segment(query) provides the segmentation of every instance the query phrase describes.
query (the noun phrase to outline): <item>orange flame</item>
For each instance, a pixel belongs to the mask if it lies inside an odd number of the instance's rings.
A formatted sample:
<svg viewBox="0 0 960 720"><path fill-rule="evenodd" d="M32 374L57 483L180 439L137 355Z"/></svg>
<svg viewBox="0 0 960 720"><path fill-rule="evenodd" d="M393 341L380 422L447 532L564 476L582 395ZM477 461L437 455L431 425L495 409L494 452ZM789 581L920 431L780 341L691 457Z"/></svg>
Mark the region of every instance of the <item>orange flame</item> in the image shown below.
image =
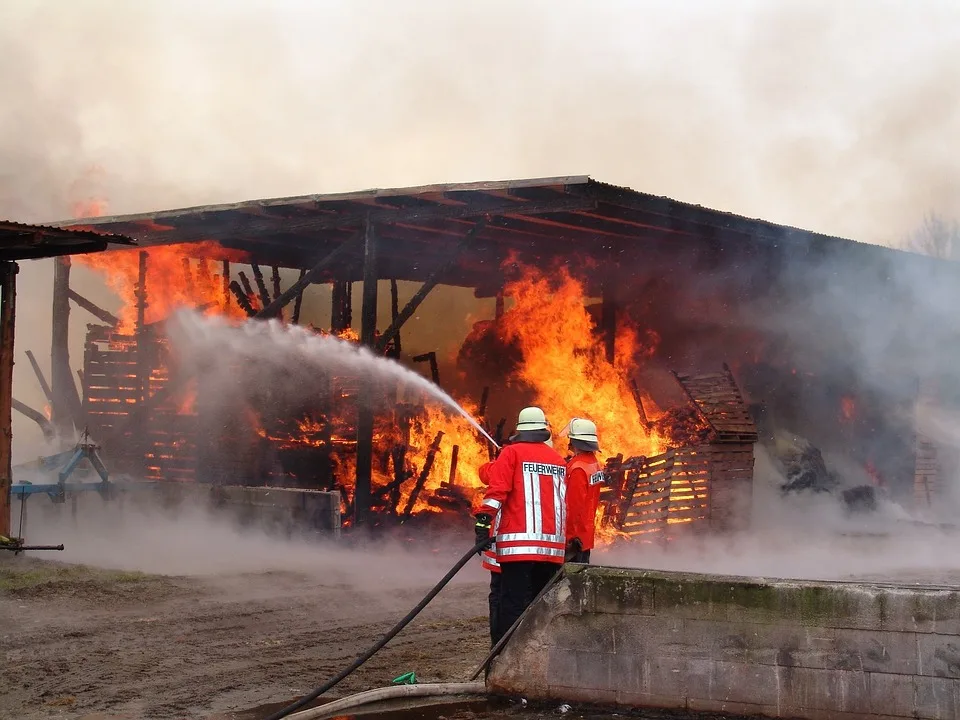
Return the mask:
<svg viewBox="0 0 960 720"><path fill-rule="evenodd" d="M72 213L75 218L87 218L100 217L106 214L108 204L105 199L97 199L91 198L86 200L75 202L72 207Z"/></svg>
<svg viewBox="0 0 960 720"><path fill-rule="evenodd" d="M204 314L216 313L239 319L246 317L244 312L225 294L223 281L208 258L225 258L225 250L214 242L154 246L143 250L147 255L147 268L146 283L147 297L145 323L161 322L180 306L197 307L207 305ZM137 287L139 280L139 251L123 249L94 254L76 256L75 261L104 273L109 286L121 299L123 304L118 332L126 334L134 331L137 314ZM234 261L242 261L243 253L231 252ZM189 265L189 273L185 268L185 260ZM205 259L198 262L191 258Z"/></svg>
<svg viewBox="0 0 960 720"><path fill-rule="evenodd" d="M502 327L508 338L517 342L524 356L517 378L535 390L537 402L553 422L555 434L573 417L589 418L597 424L602 449L609 454L654 455L665 450L665 442L655 430L648 430L640 420L628 379L637 368L635 358L650 353L653 348L641 344L636 332L629 328L618 328L615 362L611 364L604 358L604 351L595 334L595 325L586 308L584 287L563 268L549 278L536 270L507 286L506 293L514 299L514 305L502 318ZM648 396L643 403L652 410L657 408ZM650 344L657 340L651 335Z"/></svg>
<svg viewBox="0 0 960 720"><path fill-rule="evenodd" d="M856 416L856 403L854 398L850 396L843 396L840 401L841 405L841 419L846 422L852 422Z"/></svg>
<svg viewBox="0 0 960 720"><path fill-rule="evenodd" d="M618 333L616 359L612 365L606 360L585 303L583 286L564 269L549 278L542 272L526 268L523 278L509 284L505 292L515 302L498 322L505 339L515 341L523 353L515 378L534 390L535 399L552 421L557 451L563 454L565 442L555 435L572 417L587 417L597 422L604 454L654 455L666 449L667 441L654 429L648 429L640 420L628 379L636 367L635 357L649 354L653 347L641 344L635 332L624 329ZM457 485L475 497L482 491L477 471L488 459L486 443L462 418L449 416L440 409L429 407L412 430L411 455L415 464L422 467L432 440L441 429L445 434L430 477L415 507L417 511L433 510L428 498L448 481L452 445L459 445ZM601 524L598 513L597 543L605 544L623 535L614 528ZM472 415L477 408L467 401L460 403ZM651 399L645 398L645 406L657 410Z"/></svg>

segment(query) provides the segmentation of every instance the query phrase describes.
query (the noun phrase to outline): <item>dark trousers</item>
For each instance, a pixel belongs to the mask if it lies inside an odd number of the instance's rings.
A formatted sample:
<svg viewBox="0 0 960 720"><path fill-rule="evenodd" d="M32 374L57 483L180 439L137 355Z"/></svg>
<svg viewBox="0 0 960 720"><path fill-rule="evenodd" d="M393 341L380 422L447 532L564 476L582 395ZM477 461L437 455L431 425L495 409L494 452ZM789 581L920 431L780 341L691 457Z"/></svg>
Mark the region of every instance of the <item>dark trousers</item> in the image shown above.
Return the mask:
<svg viewBox="0 0 960 720"><path fill-rule="evenodd" d="M559 564L533 561L521 561L517 562L501 562L499 618L495 633L494 644L507 632L561 567Z"/></svg>
<svg viewBox="0 0 960 720"><path fill-rule="evenodd" d="M582 550L575 553L565 561L576 563L589 564L590 560L590 550Z"/></svg>
<svg viewBox="0 0 960 720"><path fill-rule="evenodd" d="M500 637L497 633L497 629L499 625L501 582L500 573L491 571L490 590L488 597L490 624L490 629L491 643L495 644Z"/></svg>

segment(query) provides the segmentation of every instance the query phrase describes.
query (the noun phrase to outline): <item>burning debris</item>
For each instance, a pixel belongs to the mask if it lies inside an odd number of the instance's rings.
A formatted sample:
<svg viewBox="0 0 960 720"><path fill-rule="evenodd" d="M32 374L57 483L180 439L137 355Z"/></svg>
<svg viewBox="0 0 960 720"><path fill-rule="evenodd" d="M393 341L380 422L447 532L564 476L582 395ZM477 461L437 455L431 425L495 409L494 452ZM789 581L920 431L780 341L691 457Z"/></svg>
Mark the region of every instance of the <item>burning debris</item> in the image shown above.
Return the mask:
<svg viewBox="0 0 960 720"><path fill-rule="evenodd" d="M124 451L114 450L126 472L152 479L263 484L341 490L345 517L352 517L357 445L355 418L360 383L371 381L357 374L327 373L291 394L263 384L256 368L238 368L229 403L203 387L173 392L178 366L160 322L179 306L197 307L235 322L248 317L280 296L280 274L273 273L269 288L263 273L253 267L254 285L243 270L233 280L221 249L210 243L154 247L142 252L113 252L88 263L103 272L125 303L115 326L90 325L84 371L84 401L90 425ZM492 376L492 361L501 360L502 385L549 408L554 419L590 414L603 429L605 447L629 458L655 458L672 447L704 446L718 435L697 407L690 405L664 410L631 379L640 365L655 350L656 334L640 336L626 325L619 330L613 363L608 362L582 284L562 268L551 275L514 263L514 278L503 290L511 306L477 327L458 354L460 381L481 366ZM379 522L406 521L417 515L467 514L479 488L478 468L492 457L492 445L466 423L417 396L405 401L386 385L376 404L370 507ZM488 417L489 388L485 387L480 405L460 396L462 407L501 437L507 421ZM707 485L689 485L699 503L706 497ZM336 333L351 342L357 337L347 326ZM222 375L235 361L223 355ZM222 263L220 273L210 272L216 260Z"/></svg>

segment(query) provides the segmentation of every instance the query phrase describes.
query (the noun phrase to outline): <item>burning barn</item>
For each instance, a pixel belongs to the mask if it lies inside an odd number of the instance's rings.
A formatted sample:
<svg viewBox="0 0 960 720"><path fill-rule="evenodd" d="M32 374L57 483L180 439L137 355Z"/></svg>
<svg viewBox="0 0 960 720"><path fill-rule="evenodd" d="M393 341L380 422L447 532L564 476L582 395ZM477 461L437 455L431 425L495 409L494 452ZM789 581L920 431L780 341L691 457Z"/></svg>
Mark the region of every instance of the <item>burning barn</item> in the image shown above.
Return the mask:
<svg viewBox="0 0 960 720"><path fill-rule="evenodd" d="M65 325L71 300L97 317L88 330L78 389L70 382L53 394L53 419L62 428L90 428L116 472L159 481L340 489L347 521L387 522L416 516L451 517L468 511L478 484L476 468L492 456L491 446L472 427L412 394L339 370L278 390L224 352L221 383L212 388L180 375L163 322L180 305L233 319L274 318L340 337L422 369L502 440L520 406L537 401L557 424L580 414L599 424L611 482L604 498L604 531L665 536L673 528L738 529L748 522L757 443L775 459L787 493L877 488L904 503L933 504L940 482L957 469L948 443L916 433L915 413L922 396L948 397L952 370L932 352L954 338L954 320L940 310L955 285L954 267L926 258L723 213L578 177L319 195L72 221L63 225L128 235L141 245L82 260L102 271L125 304L115 317L70 289L68 262L57 264L54 324ZM428 294L468 288L477 302L472 328L456 352L405 350L405 326ZM313 283L330 285L329 317L305 316L302 291ZM69 369L65 334L55 332L54 371ZM400 284L419 283L416 293L400 302ZM389 321L378 323L378 308L390 305Z"/></svg>

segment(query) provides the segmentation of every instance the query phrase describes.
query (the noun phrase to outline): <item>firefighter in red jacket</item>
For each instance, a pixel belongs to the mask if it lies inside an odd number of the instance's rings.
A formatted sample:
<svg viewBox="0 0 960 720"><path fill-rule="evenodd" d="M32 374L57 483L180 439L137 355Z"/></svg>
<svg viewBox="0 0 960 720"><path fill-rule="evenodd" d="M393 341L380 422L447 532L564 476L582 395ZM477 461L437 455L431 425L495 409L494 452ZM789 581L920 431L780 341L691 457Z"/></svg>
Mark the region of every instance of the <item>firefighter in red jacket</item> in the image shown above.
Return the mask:
<svg viewBox="0 0 960 720"><path fill-rule="evenodd" d="M601 485L605 482L605 476L595 454L599 449L596 425L592 421L581 418L573 418L560 435L568 438L572 455L566 463L566 517L567 561L589 564L590 553L594 546L595 536L595 525Z"/></svg>
<svg viewBox="0 0 960 720"><path fill-rule="evenodd" d="M492 544L482 552L482 567L491 573L490 588L488 596L489 618L491 641L494 645L499 637L497 633L499 611L500 579L501 570L495 554L495 545ZM478 472L480 481L485 486L489 486L489 469L493 463L491 461L480 467ZM495 515L488 532L488 537L493 538L494 528L498 525L499 512Z"/></svg>
<svg viewBox="0 0 960 720"><path fill-rule="evenodd" d="M515 433L496 459L484 468L488 486L476 517L476 535L479 541L493 533L495 558L500 568L500 591L498 616L492 630L494 644L502 637L550 580L564 560L565 543L565 468L563 460L549 445L551 431L541 408L527 407L520 412Z"/></svg>

